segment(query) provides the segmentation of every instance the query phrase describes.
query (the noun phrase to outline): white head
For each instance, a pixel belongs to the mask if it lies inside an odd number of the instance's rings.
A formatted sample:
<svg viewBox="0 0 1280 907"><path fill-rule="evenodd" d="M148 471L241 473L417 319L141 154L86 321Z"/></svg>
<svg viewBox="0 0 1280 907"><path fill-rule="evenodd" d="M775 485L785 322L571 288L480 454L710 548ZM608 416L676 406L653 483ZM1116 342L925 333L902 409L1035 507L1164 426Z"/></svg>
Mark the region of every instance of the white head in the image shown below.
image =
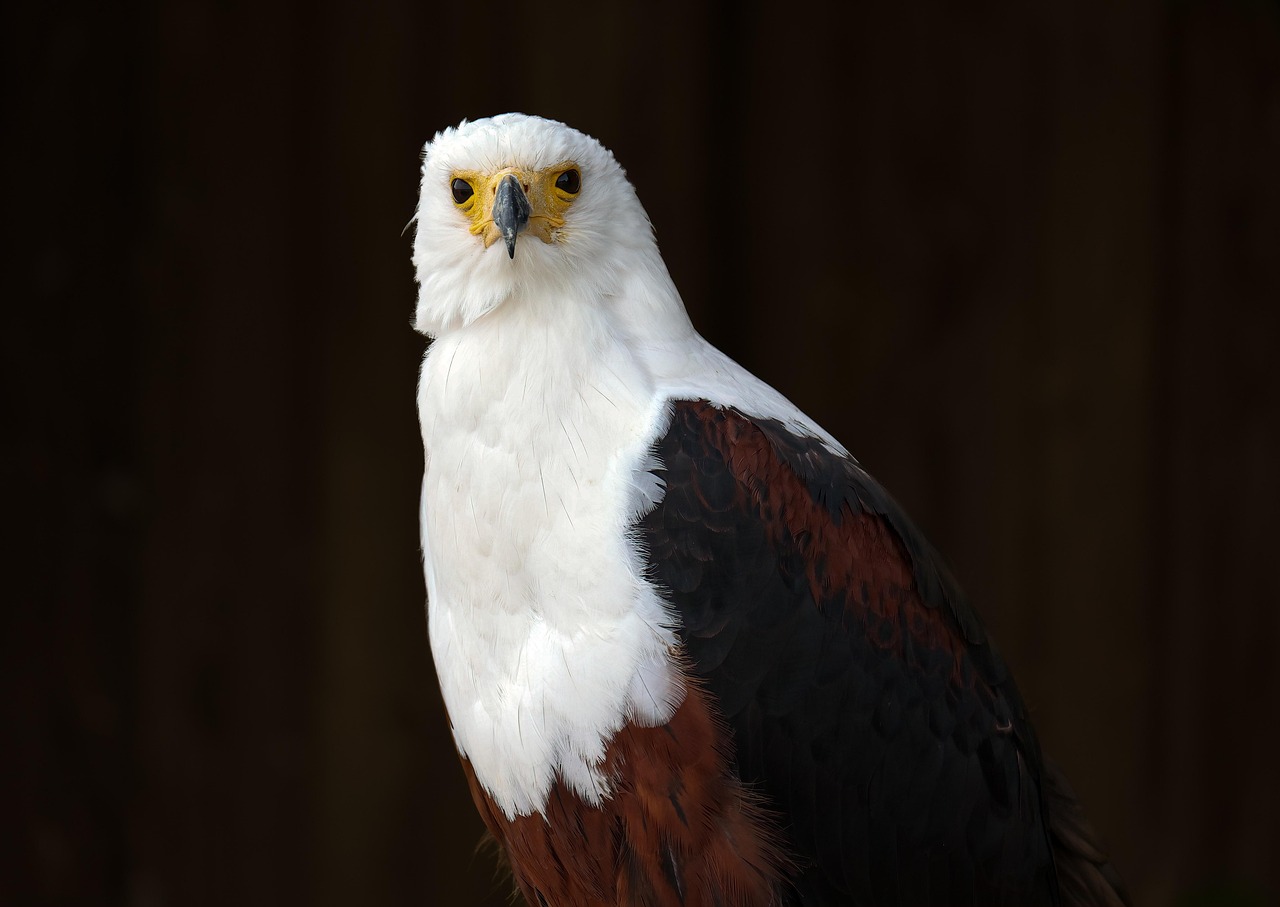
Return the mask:
<svg viewBox="0 0 1280 907"><path fill-rule="evenodd" d="M437 134L425 147L413 258L420 290L414 328L433 337L460 328L520 296L553 293L596 302L625 296L623 319L634 321L642 308L648 321L658 311L671 326L687 327L687 317L659 256L648 217L615 157L596 140L559 122L521 114L511 113L459 125Z"/></svg>

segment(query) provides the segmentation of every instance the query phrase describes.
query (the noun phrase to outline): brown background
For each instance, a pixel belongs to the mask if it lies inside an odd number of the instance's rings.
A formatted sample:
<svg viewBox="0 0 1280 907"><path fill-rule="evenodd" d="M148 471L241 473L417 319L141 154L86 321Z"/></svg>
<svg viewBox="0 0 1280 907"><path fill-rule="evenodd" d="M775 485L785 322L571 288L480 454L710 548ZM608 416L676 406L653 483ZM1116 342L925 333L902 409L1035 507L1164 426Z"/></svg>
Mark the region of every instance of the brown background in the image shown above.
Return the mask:
<svg viewBox="0 0 1280 907"><path fill-rule="evenodd" d="M4 553L0 901L6 904L202 905L505 904L451 748L429 660L415 532L420 456L413 393L423 341L408 329L415 291L404 227L414 208L419 148L438 127L513 108L561 118L603 139L630 171L696 322L706 335L825 423L893 490L954 564L1020 678L1048 751L1064 764L1142 904L1267 903L1280 889L1278 507L1277 312L1280 290L1280 12L1274 2L1032 2L852 6L628 3L598 11L573 4L490 4L181 1L108 5L70 0L5 12L4 220Z"/></svg>

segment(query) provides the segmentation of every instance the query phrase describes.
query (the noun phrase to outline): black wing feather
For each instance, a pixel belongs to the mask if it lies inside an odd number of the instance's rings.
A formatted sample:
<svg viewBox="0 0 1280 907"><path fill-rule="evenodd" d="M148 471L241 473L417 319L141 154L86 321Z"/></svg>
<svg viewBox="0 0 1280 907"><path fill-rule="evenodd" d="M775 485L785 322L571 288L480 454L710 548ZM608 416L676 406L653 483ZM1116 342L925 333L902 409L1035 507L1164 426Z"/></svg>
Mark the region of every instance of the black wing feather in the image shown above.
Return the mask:
<svg viewBox="0 0 1280 907"><path fill-rule="evenodd" d="M639 526L652 578L668 597L680 621L680 637L692 667L713 694L734 737L736 768L778 814L798 866L790 896L796 905L1057 904L1057 884L1043 807L1040 752L1020 697L981 623L936 554L891 498L851 460L778 424L700 402L675 403L670 427L654 448L667 495ZM841 549L864 536L867 551Z"/></svg>

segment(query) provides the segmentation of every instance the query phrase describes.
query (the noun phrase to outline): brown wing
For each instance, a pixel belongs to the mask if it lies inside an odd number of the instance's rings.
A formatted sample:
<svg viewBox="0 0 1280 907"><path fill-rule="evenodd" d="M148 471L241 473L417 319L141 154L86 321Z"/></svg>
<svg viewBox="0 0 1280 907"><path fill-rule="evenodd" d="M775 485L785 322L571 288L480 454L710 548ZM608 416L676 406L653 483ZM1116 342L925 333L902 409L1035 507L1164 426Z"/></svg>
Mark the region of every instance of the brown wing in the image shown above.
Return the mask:
<svg viewBox="0 0 1280 907"><path fill-rule="evenodd" d="M657 446L666 498L641 524L651 575L675 607L687 656L732 731L737 772L780 814L788 848L799 863L789 898L803 905L1060 904L1040 750L1017 689L976 615L932 548L891 498L850 459L779 424L694 400L676 404L669 430Z"/></svg>

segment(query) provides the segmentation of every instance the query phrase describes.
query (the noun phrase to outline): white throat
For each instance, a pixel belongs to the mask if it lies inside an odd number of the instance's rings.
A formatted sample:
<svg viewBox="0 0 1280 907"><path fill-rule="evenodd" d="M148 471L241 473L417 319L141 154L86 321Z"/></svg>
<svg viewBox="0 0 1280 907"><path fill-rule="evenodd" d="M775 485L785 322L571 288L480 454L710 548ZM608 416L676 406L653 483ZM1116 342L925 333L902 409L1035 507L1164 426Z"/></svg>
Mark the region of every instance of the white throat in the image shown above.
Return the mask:
<svg viewBox="0 0 1280 907"><path fill-rule="evenodd" d="M632 522L660 496L643 464L666 419L665 400L644 365L611 327L603 301L549 296L509 299L495 311L434 341L423 363L418 406L426 454L421 513L431 644L457 747L508 818L540 811L557 776L589 804L608 796L611 784L600 768L608 741L627 722L657 725L669 720L683 694L669 656L676 640L662 602L643 576L639 550L628 536Z"/></svg>

